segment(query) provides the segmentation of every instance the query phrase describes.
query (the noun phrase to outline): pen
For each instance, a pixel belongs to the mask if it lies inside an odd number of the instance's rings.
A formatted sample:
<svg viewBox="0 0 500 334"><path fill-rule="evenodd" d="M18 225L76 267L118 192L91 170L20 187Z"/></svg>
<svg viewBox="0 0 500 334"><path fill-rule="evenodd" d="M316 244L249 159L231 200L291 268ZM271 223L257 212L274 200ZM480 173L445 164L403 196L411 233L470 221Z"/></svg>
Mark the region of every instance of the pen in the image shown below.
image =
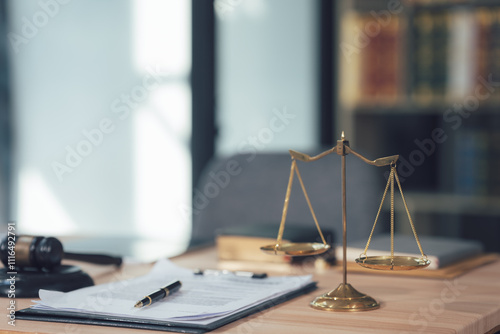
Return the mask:
<svg viewBox="0 0 500 334"><path fill-rule="evenodd" d="M216 275L233 274L237 276L253 278L260 279L266 278L268 274L264 273L258 273L242 271L217 270L213 269L208 269L204 270L200 269L196 269L192 272L196 275Z"/></svg>
<svg viewBox="0 0 500 334"><path fill-rule="evenodd" d="M151 305L151 304L160 300L179 290L182 284L180 281L175 281L149 294L135 304L134 307L139 308Z"/></svg>

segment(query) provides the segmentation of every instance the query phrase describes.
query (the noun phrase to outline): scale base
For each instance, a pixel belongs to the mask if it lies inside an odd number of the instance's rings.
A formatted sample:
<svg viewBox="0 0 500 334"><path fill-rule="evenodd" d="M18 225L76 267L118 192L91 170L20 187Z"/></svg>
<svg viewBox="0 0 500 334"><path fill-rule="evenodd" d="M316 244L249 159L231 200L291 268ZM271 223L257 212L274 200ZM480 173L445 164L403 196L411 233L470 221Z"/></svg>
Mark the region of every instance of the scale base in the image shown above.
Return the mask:
<svg viewBox="0 0 500 334"><path fill-rule="evenodd" d="M39 289L53 290L66 292L89 286L95 285L93 281L89 275L76 266L65 265L61 265L50 271L32 269L30 268L10 274L5 268L0 268L0 297L6 297L10 295L20 298L35 298L39 296Z"/></svg>
<svg viewBox="0 0 500 334"><path fill-rule="evenodd" d="M341 283L337 288L323 295L316 298L310 305L312 307L316 309L330 311L364 311L373 310L379 308L380 306L375 299L358 291L349 284Z"/></svg>

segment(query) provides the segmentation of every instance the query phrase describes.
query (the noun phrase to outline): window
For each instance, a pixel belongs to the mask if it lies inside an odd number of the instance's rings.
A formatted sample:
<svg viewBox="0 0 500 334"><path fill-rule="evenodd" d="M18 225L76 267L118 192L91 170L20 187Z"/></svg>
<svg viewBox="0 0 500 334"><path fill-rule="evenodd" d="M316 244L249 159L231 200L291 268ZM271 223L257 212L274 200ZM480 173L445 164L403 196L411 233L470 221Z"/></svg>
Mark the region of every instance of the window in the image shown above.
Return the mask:
<svg viewBox="0 0 500 334"><path fill-rule="evenodd" d="M138 236L168 240L170 244L186 244L189 238L191 222L180 209L191 205L191 165L189 143L191 132L191 90L188 79L191 68L191 2L183 0L143 0L123 1L48 0L36 2L9 1L9 35L12 64L12 96L15 116L16 150L16 189L14 217L23 233L50 235L74 234L96 236Z"/></svg>
<svg viewBox="0 0 500 334"><path fill-rule="evenodd" d="M232 154L238 152L287 150L291 148L298 150L312 150L319 144L319 115L318 111L319 83L317 79L318 40L318 2L299 0L275 0L271 1L253 0L251 1L215 1L217 24L217 79L218 83L217 98L217 122L220 132L216 147L219 154Z"/></svg>

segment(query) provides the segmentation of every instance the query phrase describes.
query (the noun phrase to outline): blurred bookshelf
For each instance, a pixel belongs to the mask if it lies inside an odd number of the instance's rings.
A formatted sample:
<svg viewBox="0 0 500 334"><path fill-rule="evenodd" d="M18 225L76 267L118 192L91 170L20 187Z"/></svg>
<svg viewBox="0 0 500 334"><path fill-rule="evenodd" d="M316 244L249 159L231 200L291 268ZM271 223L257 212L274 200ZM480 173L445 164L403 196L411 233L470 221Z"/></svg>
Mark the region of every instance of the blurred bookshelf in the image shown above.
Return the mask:
<svg viewBox="0 0 500 334"><path fill-rule="evenodd" d="M337 4L338 27L337 96L336 132L345 131L353 146L361 153L374 158L400 153L398 168L406 198L415 212L424 233L478 239L484 243L487 251L500 251L500 95L500 1L420 1L350 0Z"/></svg>

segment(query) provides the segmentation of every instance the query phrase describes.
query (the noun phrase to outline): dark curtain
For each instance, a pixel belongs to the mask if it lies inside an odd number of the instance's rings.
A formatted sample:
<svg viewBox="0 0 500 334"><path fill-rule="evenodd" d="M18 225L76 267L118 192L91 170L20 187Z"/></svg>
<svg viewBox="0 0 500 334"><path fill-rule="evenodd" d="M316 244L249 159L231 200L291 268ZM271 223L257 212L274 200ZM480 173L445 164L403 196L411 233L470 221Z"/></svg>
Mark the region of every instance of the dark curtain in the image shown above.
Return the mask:
<svg viewBox="0 0 500 334"><path fill-rule="evenodd" d="M10 217L10 195L12 144L11 130L12 122L9 100L9 74L8 53L9 43L7 37L8 30L7 17L7 1L0 1L0 36L3 37L0 43L0 226L4 227Z"/></svg>

